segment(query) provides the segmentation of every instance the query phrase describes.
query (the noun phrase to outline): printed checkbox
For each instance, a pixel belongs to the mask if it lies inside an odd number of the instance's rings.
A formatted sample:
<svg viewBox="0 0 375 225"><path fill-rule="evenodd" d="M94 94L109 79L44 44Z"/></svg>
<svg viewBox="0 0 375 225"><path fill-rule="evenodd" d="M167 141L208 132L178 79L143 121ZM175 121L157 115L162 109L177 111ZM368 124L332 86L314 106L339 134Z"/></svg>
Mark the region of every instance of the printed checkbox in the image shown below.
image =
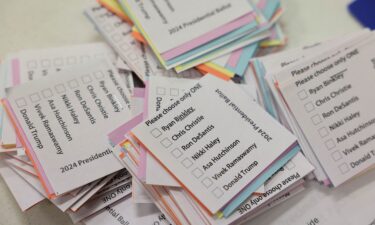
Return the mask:
<svg viewBox="0 0 375 225"><path fill-rule="evenodd" d="M68 81L68 86L72 89L74 89L78 87L79 85L77 80L75 79Z"/></svg>
<svg viewBox="0 0 375 225"><path fill-rule="evenodd" d="M82 64L87 62L90 61L90 56L86 55L84 55L80 57L80 63Z"/></svg>
<svg viewBox="0 0 375 225"><path fill-rule="evenodd" d="M337 161L343 158L342 157L342 156L340 152L338 151L334 151L331 155L331 157L335 160L333 161Z"/></svg>
<svg viewBox="0 0 375 225"><path fill-rule="evenodd" d="M334 148L336 146L334 140L332 139L328 139L330 140L325 141L325 145L328 150L330 150Z"/></svg>
<svg viewBox="0 0 375 225"><path fill-rule="evenodd" d="M154 138L158 138L162 133L159 129L155 128L152 130L151 129L151 133Z"/></svg>
<svg viewBox="0 0 375 225"><path fill-rule="evenodd" d="M119 47L124 51L128 51L130 49L130 45L128 43L124 43Z"/></svg>
<svg viewBox="0 0 375 225"><path fill-rule="evenodd" d="M94 75L96 79L103 79L105 75L102 71L96 71L98 72L94 72Z"/></svg>
<svg viewBox="0 0 375 225"><path fill-rule="evenodd" d="M306 112L310 112L314 110L314 106L312 102L309 102L305 104L304 107Z"/></svg>
<svg viewBox="0 0 375 225"><path fill-rule="evenodd" d="M57 93L62 94L60 93L65 93L66 89L64 85L63 84L59 84L55 86L55 89Z"/></svg>
<svg viewBox="0 0 375 225"><path fill-rule="evenodd" d="M54 66L57 67L63 66L64 62L64 61L61 57L59 58L55 58L53 61Z"/></svg>
<svg viewBox="0 0 375 225"><path fill-rule="evenodd" d="M171 153L176 159L180 157L181 157L182 153L177 147L176 149L174 149Z"/></svg>
<svg viewBox="0 0 375 225"><path fill-rule="evenodd" d="M81 77L81 79L84 84L88 84L88 83L92 82L92 77L91 79L90 75L85 75Z"/></svg>
<svg viewBox="0 0 375 225"><path fill-rule="evenodd" d="M53 94L52 90L48 88L49 89L45 89L40 92L42 92L42 96L45 98L49 98L53 96Z"/></svg>
<svg viewBox="0 0 375 225"><path fill-rule="evenodd" d="M201 183L207 188L210 188L208 187L212 186L213 183L211 179L207 177L203 179Z"/></svg>
<svg viewBox="0 0 375 225"><path fill-rule="evenodd" d="M173 96L178 96L179 92L179 90L175 88L171 88L170 91L170 95Z"/></svg>
<svg viewBox="0 0 375 225"><path fill-rule="evenodd" d="M72 56L69 57L68 56L66 60L67 64L68 65L73 65L77 63L77 61L76 57Z"/></svg>
<svg viewBox="0 0 375 225"><path fill-rule="evenodd" d="M49 68L51 64L51 61L48 59L45 59L41 60L41 66L44 68Z"/></svg>
<svg viewBox="0 0 375 225"><path fill-rule="evenodd" d="M300 100L303 100L307 98L308 96L306 91L304 90L302 90L297 93L297 94Z"/></svg>
<svg viewBox="0 0 375 225"><path fill-rule="evenodd" d="M296 166L294 162L290 161L286 164L286 168L289 170L291 170L295 168L295 166Z"/></svg>
<svg viewBox="0 0 375 225"><path fill-rule="evenodd" d="M133 61L134 61L138 59L137 55L131 52L131 53L128 54L128 58Z"/></svg>
<svg viewBox="0 0 375 225"><path fill-rule="evenodd" d="M166 93L166 89L162 87L157 87L156 92L157 95L165 95Z"/></svg>
<svg viewBox="0 0 375 225"><path fill-rule="evenodd" d="M328 136L329 132L328 132L327 128L323 127L318 130L320 137L324 138L324 137Z"/></svg>
<svg viewBox="0 0 375 225"><path fill-rule="evenodd" d="M218 198L222 197L224 193L223 192L220 188L216 187L212 192L215 197Z"/></svg>
<svg viewBox="0 0 375 225"><path fill-rule="evenodd" d="M195 168L192 172L193 176L197 178L200 178L203 174L202 170L198 169L200 168Z"/></svg>
<svg viewBox="0 0 375 225"><path fill-rule="evenodd" d="M29 97L31 101L31 102L35 103L40 101L41 99L40 95L38 93L34 93L29 96Z"/></svg>
<svg viewBox="0 0 375 225"><path fill-rule="evenodd" d="M317 125L321 123L322 122L321 117L317 114L313 116L312 115L311 119L314 125Z"/></svg>
<svg viewBox="0 0 375 225"><path fill-rule="evenodd" d="M15 100L17 107L20 108L27 106L27 103L25 99L23 98L19 98Z"/></svg>
<svg viewBox="0 0 375 225"><path fill-rule="evenodd" d="M164 138L160 143L161 143L163 147L167 148L171 146L172 144L172 143L168 138Z"/></svg>
<svg viewBox="0 0 375 225"><path fill-rule="evenodd" d="M27 64L27 68L31 70L38 68L37 67L37 62L34 60L30 60L32 61L28 61Z"/></svg>
<svg viewBox="0 0 375 225"><path fill-rule="evenodd" d="M186 158L181 162L184 167L186 168L190 168L193 164L191 160L187 158Z"/></svg>
<svg viewBox="0 0 375 225"><path fill-rule="evenodd" d="M340 164L338 168L339 168L340 172L344 175L345 174L350 170L347 164L345 163L341 163L343 164Z"/></svg>
<svg viewBox="0 0 375 225"><path fill-rule="evenodd" d="M113 34L112 37L112 41L113 39L116 43L117 42L121 41L122 38L121 35L117 34Z"/></svg>

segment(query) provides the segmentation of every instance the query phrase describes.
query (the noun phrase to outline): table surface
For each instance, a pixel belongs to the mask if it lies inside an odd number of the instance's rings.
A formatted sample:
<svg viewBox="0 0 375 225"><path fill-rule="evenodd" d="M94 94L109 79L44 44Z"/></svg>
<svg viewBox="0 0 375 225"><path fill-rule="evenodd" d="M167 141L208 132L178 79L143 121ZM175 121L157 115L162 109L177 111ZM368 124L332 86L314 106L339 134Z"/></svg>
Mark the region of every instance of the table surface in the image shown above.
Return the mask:
<svg viewBox="0 0 375 225"><path fill-rule="evenodd" d="M0 0L0 59L10 53L25 49L53 47L100 41L104 41L83 14L83 10L95 0L66 0L62 1L40 0L29 1L25 0L14 0L10 1ZM290 48L340 35L361 29L360 25L350 16L346 8L350 0L290 0L283 2L286 10L281 20L283 29L288 38L288 44L286 48ZM65 225L72 224L68 216L61 212L46 200L30 209L26 212L22 212L13 198L4 181L0 177L0 225L39 225L50 224ZM247 224L266 224L271 219L275 219L286 209L293 207L293 203L307 194L311 190L307 190L290 200L280 205L251 221ZM323 192L328 191L317 184L309 184L309 189L318 189Z"/></svg>

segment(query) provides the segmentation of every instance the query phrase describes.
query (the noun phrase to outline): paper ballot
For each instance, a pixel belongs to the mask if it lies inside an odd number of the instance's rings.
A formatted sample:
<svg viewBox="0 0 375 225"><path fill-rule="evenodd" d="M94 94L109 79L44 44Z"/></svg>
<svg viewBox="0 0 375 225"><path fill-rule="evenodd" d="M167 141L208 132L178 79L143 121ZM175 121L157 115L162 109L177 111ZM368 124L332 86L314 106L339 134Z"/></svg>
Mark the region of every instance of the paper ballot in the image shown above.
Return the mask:
<svg viewBox="0 0 375 225"><path fill-rule="evenodd" d="M266 113L233 83L223 81L211 75L207 75L186 91L182 96L136 127L132 132L136 137L195 198L199 202L212 213L216 213L284 153L296 145L296 138Z"/></svg>
<svg viewBox="0 0 375 225"><path fill-rule="evenodd" d="M197 82L191 79L175 78L157 77L153 76L155 77L150 77L147 88L147 114L152 115L159 111L166 106L175 99L181 96L185 91L185 89ZM166 171L163 168L157 160L149 154L147 154L146 159L146 178L145 180L147 184L159 185L172 186L180 186L172 176Z"/></svg>
<svg viewBox="0 0 375 225"><path fill-rule="evenodd" d="M40 179L49 196L60 195L118 170L122 168L120 163L112 156L112 149L103 133L109 132L115 125L126 120L130 115L130 111L126 104L128 96L124 93L126 88L118 74L109 61L105 60L99 60L87 65L82 65L68 69L56 74L12 88L8 89L8 98L3 101L21 140L38 173Z"/></svg>
<svg viewBox="0 0 375 225"><path fill-rule="evenodd" d="M213 29L221 27L246 14L252 12L252 8L249 2L242 0L234 2L226 0L218 0L213 2L198 0L186 1L163 2L149 2L127 1L133 11L132 12L142 25L148 36L152 39L159 52L162 53L177 47L187 42L198 38Z"/></svg>
<svg viewBox="0 0 375 225"><path fill-rule="evenodd" d="M111 46L127 64L137 75L142 81L146 81L151 76L177 76L189 78L200 77L200 73L195 70L191 70L178 74L172 70L165 70L160 64L155 56L147 45L137 42L131 34L132 26L127 24L104 8L99 6L98 4L94 4L93 6L85 10L85 13L92 22Z"/></svg>
<svg viewBox="0 0 375 225"><path fill-rule="evenodd" d="M374 115L375 111L372 107L373 97L371 93L375 84L375 79L373 75L375 71L374 67L375 63L374 58L375 42L373 38L358 46L344 51L334 50L305 62L285 72L291 74L291 79L279 84L280 89L301 128L334 186L337 186L373 165L375 153L371 144L375 138L373 128L375 121Z"/></svg>
<svg viewBox="0 0 375 225"><path fill-rule="evenodd" d="M97 214L82 221L87 225L98 225L96 224L107 225L121 224L132 225L142 224L147 225L168 225L170 224L166 219L164 215L156 208L154 204L132 204L130 197L125 199L121 200L110 206L105 207L105 209L101 211Z"/></svg>

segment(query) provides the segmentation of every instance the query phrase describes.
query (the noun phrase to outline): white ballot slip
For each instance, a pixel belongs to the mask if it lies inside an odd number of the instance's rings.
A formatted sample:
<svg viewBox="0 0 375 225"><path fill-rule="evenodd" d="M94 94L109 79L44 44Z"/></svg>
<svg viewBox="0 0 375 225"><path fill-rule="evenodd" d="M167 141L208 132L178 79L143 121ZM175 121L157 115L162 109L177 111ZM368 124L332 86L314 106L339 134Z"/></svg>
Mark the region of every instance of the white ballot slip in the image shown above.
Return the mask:
<svg viewBox="0 0 375 225"><path fill-rule="evenodd" d="M21 161L16 159L5 153L3 156L3 159L6 163L18 168L36 177L37 177L37 173L33 167L32 165L24 163Z"/></svg>
<svg viewBox="0 0 375 225"><path fill-rule="evenodd" d="M83 197L88 194L90 194L95 186L99 181L100 180L98 180L84 186L80 188L78 188L78 192L77 191L69 192L69 193L50 200L54 205L62 211L64 212L67 210L75 203ZM12 170L37 191L42 195L47 198L48 197L41 183L37 177L30 174L25 171L13 166L9 164L8 165Z"/></svg>
<svg viewBox="0 0 375 225"><path fill-rule="evenodd" d="M149 203L153 203L153 201L152 199L144 188L139 182L133 181L138 178L135 178L133 176L132 181L132 198L134 203L137 204Z"/></svg>
<svg viewBox="0 0 375 225"><path fill-rule="evenodd" d="M129 118L130 111L126 104L126 100L130 98L124 93L126 88L118 74L109 61L105 60L99 60L91 63L70 68L53 75L23 85L8 89L8 99L3 101L7 107L8 114L12 116L12 121L16 128L21 141L34 165L45 189L49 196L58 195L71 191L88 183L121 169L121 164L112 156L112 148L109 144L104 134L110 131L113 127Z"/></svg>
<svg viewBox="0 0 375 225"><path fill-rule="evenodd" d="M85 10L85 13L97 28L100 33L115 50L126 63L137 75L142 81L146 81L151 76L177 76L189 78L200 77L200 73L194 69L177 74L174 70L166 70L162 67L149 47L135 40L131 34L132 30L132 26L126 23L116 16L111 13L105 8L96 3L91 7Z"/></svg>
<svg viewBox="0 0 375 225"><path fill-rule="evenodd" d="M11 192L18 204L22 211L26 210L45 199L45 197L41 194L29 184L10 168L0 159L0 174L9 188Z"/></svg>
<svg viewBox="0 0 375 225"><path fill-rule="evenodd" d="M274 84L273 74L278 75L280 70L294 65L307 57L312 57L330 49L334 46L346 45L349 46L364 40L365 39L371 37L371 32L368 30L361 30L361 31L334 38L323 42L312 44L302 47L270 55L256 59L253 65L256 69L259 88L259 94L261 101L268 112L269 112L280 120L285 126L290 127L299 139L299 142L305 155L314 166L315 167L314 174L318 180L323 182L327 186L330 182L326 174L311 147L302 136L301 132L292 115L286 110L287 108Z"/></svg>
<svg viewBox="0 0 375 225"><path fill-rule="evenodd" d="M197 38L217 28L221 27L238 18L253 11L250 3L246 0L231 1L225 0L210 1L206 0L199 0L183 1L185 0L162 2L141 2L133 0L128 0L127 2L130 7L131 13L134 14L135 19L150 38L160 54L177 47L189 41Z"/></svg>
<svg viewBox="0 0 375 225"><path fill-rule="evenodd" d="M69 211L68 213L73 222L76 223L89 216L110 205L124 198L132 193L131 190L132 187L131 182L129 182L125 184L110 191L94 197L94 198L86 202L80 209L75 212L73 212Z"/></svg>
<svg viewBox="0 0 375 225"><path fill-rule="evenodd" d="M333 185L338 186L373 165L375 161L375 152L372 148L371 142L375 139L375 135L372 128L375 123L375 108L371 107L373 99L372 91L375 84L374 54L375 46L375 38L344 51L334 50L304 62L283 72L290 75L291 79L279 83L280 90L303 132L312 147Z"/></svg>
<svg viewBox="0 0 375 225"><path fill-rule="evenodd" d="M83 223L87 225L115 225L119 224L134 225L142 224L147 225L171 225L165 218L163 214L156 208L154 204L133 204L130 198L126 198L119 201L112 205L105 207L105 209L92 216L88 218L83 220Z"/></svg>
<svg viewBox="0 0 375 225"><path fill-rule="evenodd" d="M206 213L206 211L201 207L192 201L188 194L185 199L189 199L193 206L195 206L199 212L203 213L206 220L210 221L210 224L224 225L227 224L235 224L244 219L251 217L260 210L268 205L272 201L277 198L294 189L304 183L303 177L312 171L313 168L302 155L302 153L299 153L268 180L265 183L266 191L263 192L265 193L253 195L237 208L234 213L227 218L216 218ZM197 222L192 222L193 218L198 217L190 212L189 211L189 204L184 203L178 196L174 195L174 199L179 205L184 213L189 219L192 224L201 224ZM170 188L171 193L178 193L176 188Z"/></svg>
<svg viewBox="0 0 375 225"><path fill-rule="evenodd" d="M1 143L2 147L7 148L16 148L17 146L17 136L15 135L15 131L7 115L5 113L2 118L1 129L3 130L1 138ZM0 106L1 108L3 107L1 106Z"/></svg>
<svg viewBox="0 0 375 225"><path fill-rule="evenodd" d="M359 177L356 177L352 182L348 182L335 189L330 189L313 182L309 182L304 192L285 203L254 219L247 224L251 225L267 224L272 225L331 225L335 224L346 225L371 225L375 224L374 205L375 192L373 191L375 187L375 171L371 171Z"/></svg>
<svg viewBox="0 0 375 225"><path fill-rule="evenodd" d="M101 189L117 174L114 173L102 178L91 190L71 206L70 209L71 211L75 212L90 199Z"/></svg>
<svg viewBox="0 0 375 225"><path fill-rule="evenodd" d="M204 207L212 213L216 213L268 168L276 159L296 145L296 138L255 103L239 88L233 83L221 80L211 75L207 75L190 88L180 97L154 115L133 129L132 132L136 137L165 167Z"/></svg>

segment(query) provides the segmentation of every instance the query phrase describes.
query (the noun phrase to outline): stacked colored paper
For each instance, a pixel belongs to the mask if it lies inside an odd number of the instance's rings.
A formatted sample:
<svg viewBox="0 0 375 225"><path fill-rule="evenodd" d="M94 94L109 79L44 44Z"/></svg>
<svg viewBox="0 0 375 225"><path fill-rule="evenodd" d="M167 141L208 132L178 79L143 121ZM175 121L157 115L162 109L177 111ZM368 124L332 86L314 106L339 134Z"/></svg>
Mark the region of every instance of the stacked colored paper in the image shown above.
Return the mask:
<svg viewBox="0 0 375 225"><path fill-rule="evenodd" d="M140 33L151 47L163 66L168 69L175 67L179 71L189 68L203 62L201 58L206 58L205 60L213 55L219 56L225 53L247 45L264 37L260 35L270 23L266 14L267 9L258 7L264 7L268 4L264 1L259 1L250 2L245 0L236 2L222 1L197 1L193 2L177 1L160 4L143 2L139 3L135 1L119 1L124 10L133 22ZM279 8L279 2L272 2L275 4L270 7Z"/></svg>
<svg viewBox="0 0 375 225"><path fill-rule="evenodd" d="M168 34L168 27L173 26L170 24L147 24L150 22L156 22L160 20L154 20L146 19L146 26L151 27L150 33L156 34L156 41L161 40L164 48L170 50L168 54L173 57L167 60L163 58L162 54L156 50L156 44L151 37L147 34L147 30L142 29L142 24L136 23L137 19L135 16L133 22L129 23L129 14L138 14L127 6L133 2L110 0L100 0L101 4L116 15L118 22L111 22L110 15L101 17L101 20L95 19L96 14L100 14L98 6L94 12L86 12L100 32L112 45L116 45L120 38L114 39L109 33L115 33L116 31L123 34L131 32L132 36L143 45L147 45L150 47L149 51L153 56L160 63L160 67L170 68L174 67L177 72L185 71L190 68L195 67L204 73L209 73L229 79L235 76L243 77L249 59L255 55L259 48L277 48L284 45L286 40L277 22L283 11L279 1L245 1L234 4L229 2L218 2L212 5L212 2L207 2L197 1L196 3L188 2L189 7L193 7L202 8L201 12L205 11L210 12L202 23L198 23L187 27L176 33L178 37ZM172 3L178 8L173 8L174 12L166 12L169 22L174 24L178 23L174 16L183 20L183 15L186 20L195 16L189 13L183 1ZM115 24L119 24L121 20L125 21L129 26L126 30L124 23L122 26L123 31ZM174 50L171 44L174 42L167 39L177 40ZM226 21L221 21L214 19L218 16ZM193 35L190 29L199 30ZM237 7L242 4L245 7L240 10ZM163 3L162 8L168 11L172 9L166 9ZM112 23L112 28L109 28L108 23ZM159 9L147 8L152 11ZM159 31L153 28L159 26ZM196 14L201 13L196 10L194 10ZM239 14L232 14L234 10ZM228 12L232 16L225 16ZM173 65L167 66L171 61ZM122 56L125 61L127 56ZM162 29L166 30L163 35ZM103 22L107 24L104 28ZM143 9L136 8L138 11ZM195 6L199 3L199 7Z"/></svg>
<svg viewBox="0 0 375 225"><path fill-rule="evenodd" d="M291 141L283 148L281 142L275 147L270 147L276 154L272 160L271 152L267 150L269 158L256 159L256 153L252 152L257 144L248 143L238 149L238 144L247 140L256 140L256 137L241 139L240 133L251 135L251 129L247 131L244 123L241 129L234 129L227 125L216 124L220 119L212 118L225 118L225 102L229 100L242 99L247 103L243 105L236 105L237 112L243 112L239 109L249 104L258 107L256 102L247 88L254 87L250 84L237 85L229 81L223 81L211 75L207 75L198 81L179 78L166 78L155 76L149 78L145 91L136 90L138 98L144 98L144 103L139 104L141 108L131 121L124 124L109 134L110 141L115 146L115 155L133 175L133 182L136 191L132 193L136 202L154 202L169 220L177 224L203 224L207 222L211 224L229 224L250 219L259 213L269 208L268 203L272 202L276 203L284 201L286 196L292 196L303 189L303 177L310 173L313 168L299 151L299 147ZM195 88L205 84L207 89L195 98L188 101L191 106L180 105L181 109L173 106L183 99L193 95ZM206 105L207 100L214 101L208 90L212 87L217 90L226 87L232 91L220 94L224 100ZM247 117L243 114L244 118L250 118L255 119L256 115L266 116L267 125L272 118L260 108L251 116ZM162 118L165 112L176 113L165 119L171 123L161 122L166 126L154 125L158 117ZM230 199L231 188L242 179L244 187L231 192L235 197ZM283 143L287 142L288 131L280 126L280 134L284 131L285 137L278 136ZM239 127L235 122L235 116L227 115L229 123L234 127ZM252 175L244 171L250 171L259 165L259 170ZM259 124L252 127L260 134L262 129L273 130L278 129L256 128ZM180 120L184 120L184 127L177 126ZM229 93L238 94L238 96L223 97ZM219 131L217 127L225 127L225 131ZM206 114L208 107L213 114ZM149 131L141 131L136 129L149 129ZM236 163L243 159L243 165ZM218 181L222 181L222 186L218 186ZM253 177L244 178L246 174ZM259 146L262 150L268 148ZM213 124L206 124L206 120ZM167 156L161 153L168 152Z"/></svg>
<svg viewBox="0 0 375 225"><path fill-rule="evenodd" d="M370 52L373 45L374 34L367 30L345 35L340 37L273 55L257 58L252 61L253 74L256 80L262 105L266 108L268 112L292 130L297 137L305 155L315 167L314 176L317 180L328 186L338 186L356 176L365 172L373 167L371 148L372 133L371 128L373 111L365 100L371 96L371 87L365 85L372 82L370 78L373 71L373 62Z"/></svg>
<svg viewBox="0 0 375 225"><path fill-rule="evenodd" d="M371 95L374 84L375 33L366 30L270 55L286 43L278 21L282 8L279 1L250 0L232 1L166 1L100 0L83 11L105 42L45 49L24 50L8 55L0 65L1 124L0 128L1 146L0 173L23 211L46 199L67 214L74 223L97 224L237 224L254 219L313 185L315 179L326 186L338 187L374 168L373 142L375 138L372 127L375 121ZM336 195L355 195L360 188L368 191L364 181L363 187L353 186L352 190L332 189L322 186L308 191L309 198L322 198L316 213L327 216ZM281 216L287 221L299 213L307 218L309 214L293 208ZM290 201L300 207L312 203L301 196ZM354 217L364 216L361 221L369 220L369 210L353 213ZM331 221L342 221L340 213L334 212ZM326 197L322 192L342 193ZM360 205L355 198L352 204Z"/></svg>
<svg viewBox="0 0 375 225"><path fill-rule="evenodd" d="M149 77L145 83L146 88L140 88L132 74L129 64L117 58L115 53L106 45L101 43L37 50L26 50L8 56L1 65L1 76L4 81L2 107L2 155L0 172L14 195L22 210L26 210L44 199L48 199L62 211L68 213L73 222L95 223L103 218L110 224L117 220L110 219L117 209L127 213L121 216L122 220L138 224L142 221L158 221L164 223L190 223L199 224L207 220L211 223L226 224L246 220L269 208L270 204L274 205L303 190L303 177L310 173L313 169L300 152L294 136L273 119L272 127L260 128L252 122L255 117L267 121L267 127L271 117L256 105L254 85L250 83L237 85L230 81L225 81L208 74L199 80L209 89L223 87L233 100L240 99L241 108L250 104L258 109L251 118L245 117L238 108L233 108L233 116L239 116L231 129L239 134L253 132L258 142L251 143L238 158L243 163L237 168L242 168L248 161L243 158L259 148L270 151L267 157L259 153L251 156L254 161L243 170L239 171L236 179L243 178L248 173L252 178L243 179L242 186L232 193L233 199L218 201L223 207L215 209L216 202L205 205L196 199L204 197L193 196L188 189L182 187L192 185L187 182L183 184L171 174L169 170L165 170L160 162L132 136L131 143L126 137L134 126L147 120L173 100L184 96L191 87L198 87L199 73L192 71L184 73L191 79L181 78L172 78L165 72ZM267 142L272 141L272 130L277 130L278 147L267 146ZM228 137L235 137L225 135L214 139L207 145L214 147ZM234 139L225 154L240 143L248 140L247 136L243 139ZM224 196L223 189L211 188L212 196ZM206 177L201 184L210 188L214 179ZM247 131L237 128L241 122L249 123ZM203 169L197 169L191 176L202 176ZM229 169L224 169L213 177L217 179ZM182 159L179 151L172 153L173 157ZM236 156L231 154L232 165L236 166ZM218 99L219 103L228 101L222 92L222 99ZM191 124L192 129L203 116ZM112 148L105 133L109 133ZM113 131L120 123L125 125ZM251 172L258 164L261 168ZM212 212L207 211L207 206L213 208ZM160 199L160 195L165 195L166 200ZM224 156L219 153L217 161ZM235 183L225 185L228 189ZM216 114L218 118L226 115ZM187 221L186 217L196 219ZM124 164L130 171L123 169ZM143 203L148 207L137 205ZM259 143L265 146L258 147ZM198 110L204 112L205 108Z"/></svg>
<svg viewBox="0 0 375 225"><path fill-rule="evenodd" d="M27 50L9 55L1 64L1 97L3 98L1 108L1 146L0 173L8 186L20 207L24 211L47 198L63 212L68 213L74 223L82 221L94 214L106 215L102 211L109 207L124 207L134 215L123 220L137 221L163 221L162 216L155 206L139 209L132 205L130 197L132 184L129 172L121 166L112 153L112 149L103 133L107 129L130 118L130 92L133 83L130 72L115 68L116 55L104 42L81 45L38 50ZM137 215L142 212L142 216Z"/></svg>

